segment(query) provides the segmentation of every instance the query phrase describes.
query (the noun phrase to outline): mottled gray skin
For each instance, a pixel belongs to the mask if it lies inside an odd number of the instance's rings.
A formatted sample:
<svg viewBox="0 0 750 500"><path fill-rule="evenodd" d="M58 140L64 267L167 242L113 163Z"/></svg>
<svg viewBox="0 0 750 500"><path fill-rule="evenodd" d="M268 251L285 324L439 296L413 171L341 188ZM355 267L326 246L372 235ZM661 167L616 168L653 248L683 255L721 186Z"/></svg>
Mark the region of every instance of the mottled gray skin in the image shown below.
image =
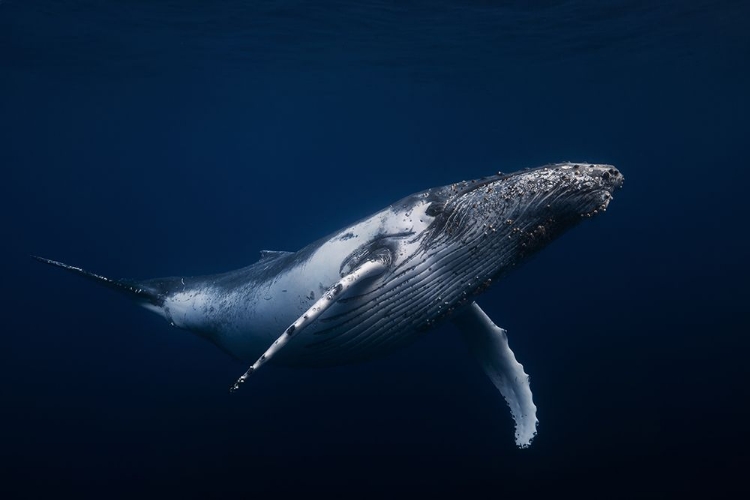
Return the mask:
<svg viewBox="0 0 750 500"><path fill-rule="evenodd" d="M292 341L273 360L295 366L332 365L357 361L390 352L473 301L489 285L583 219L606 209L613 191L622 185L623 177L610 165L557 164L504 175L500 174L427 190L407 197L371 217L320 240L294 253L283 252L265 257L254 265L227 273L203 277L155 279L136 284L151 297L148 307L162 313L175 325L196 332L242 360L252 362L333 283L359 263L376 257L388 262L388 271L354 290L327 310L321 318ZM425 206L418 222L412 219L412 210ZM378 230L364 228L377 216ZM356 239L356 244L343 250L344 241Z"/></svg>

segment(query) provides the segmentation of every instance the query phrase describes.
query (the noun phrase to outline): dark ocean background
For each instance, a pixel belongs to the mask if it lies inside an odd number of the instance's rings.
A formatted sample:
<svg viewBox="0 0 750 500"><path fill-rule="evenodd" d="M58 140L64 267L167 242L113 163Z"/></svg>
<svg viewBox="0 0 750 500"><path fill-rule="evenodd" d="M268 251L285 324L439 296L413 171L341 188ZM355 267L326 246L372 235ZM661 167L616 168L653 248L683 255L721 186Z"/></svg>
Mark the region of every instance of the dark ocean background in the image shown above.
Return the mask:
<svg viewBox="0 0 750 500"><path fill-rule="evenodd" d="M276 496L485 497L575 494L601 498L747 494L749 395L748 339L749 223L750 4L743 2L410 1L68 1L0 0L0 149L2 217L2 342L0 350L0 495L4 498L210 498ZM414 191L459 180L566 160L614 163L627 179L606 214L580 225L482 296L478 302L508 333L517 356L530 374L541 425L531 449L516 449L509 410L449 324L437 328L406 349L369 363L317 371L266 367L236 395L226 391L247 366L108 290L30 260L29 253L57 259L109 276L138 278L215 273L251 264L262 249L295 250Z"/></svg>

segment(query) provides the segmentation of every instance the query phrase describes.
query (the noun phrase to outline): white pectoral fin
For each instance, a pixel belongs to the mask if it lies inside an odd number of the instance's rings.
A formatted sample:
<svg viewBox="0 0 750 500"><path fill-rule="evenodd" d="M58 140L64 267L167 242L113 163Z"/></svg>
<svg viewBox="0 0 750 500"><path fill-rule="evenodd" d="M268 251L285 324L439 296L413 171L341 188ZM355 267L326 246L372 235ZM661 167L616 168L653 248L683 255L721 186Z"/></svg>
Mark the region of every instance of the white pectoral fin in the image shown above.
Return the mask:
<svg viewBox="0 0 750 500"><path fill-rule="evenodd" d="M538 422L536 415L536 407L533 402L528 376L510 348L505 330L495 325L475 302L453 318L453 322L460 330L469 347L486 373L508 403L515 423L515 443L522 448L528 447L535 435Z"/></svg>
<svg viewBox="0 0 750 500"><path fill-rule="evenodd" d="M387 269L388 263L379 259L366 261L354 269L329 288L309 309L285 330L281 335L266 351L235 383L229 391L234 392L246 381L250 374L257 370L274 355L288 343L290 339L316 320L320 315L344 295L351 287L365 279L374 277L382 273Z"/></svg>

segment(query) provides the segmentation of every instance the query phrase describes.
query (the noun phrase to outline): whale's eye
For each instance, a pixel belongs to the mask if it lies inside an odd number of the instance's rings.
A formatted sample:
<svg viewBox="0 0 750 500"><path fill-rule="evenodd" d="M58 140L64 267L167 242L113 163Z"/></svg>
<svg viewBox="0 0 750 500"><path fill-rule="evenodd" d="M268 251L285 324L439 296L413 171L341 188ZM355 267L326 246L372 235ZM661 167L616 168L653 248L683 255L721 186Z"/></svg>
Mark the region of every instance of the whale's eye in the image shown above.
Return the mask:
<svg viewBox="0 0 750 500"><path fill-rule="evenodd" d="M433 201L427 209L426 208L425 214L432 217L436 217L444 211L445 206L444 202L438 201Z"/></svg>

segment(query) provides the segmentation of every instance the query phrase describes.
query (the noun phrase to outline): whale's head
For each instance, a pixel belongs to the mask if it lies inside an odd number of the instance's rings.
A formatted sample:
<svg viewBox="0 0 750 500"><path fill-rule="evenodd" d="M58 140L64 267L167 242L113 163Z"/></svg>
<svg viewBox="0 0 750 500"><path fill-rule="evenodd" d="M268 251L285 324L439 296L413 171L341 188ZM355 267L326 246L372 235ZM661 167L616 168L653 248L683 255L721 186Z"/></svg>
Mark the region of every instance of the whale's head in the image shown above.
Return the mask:
<svg viewBox="0 0 750 500"><path fill-rule="evenodd" d="M454 259L443 258L473 280L485 284L516 266L526 258L581 221L605 211L612 199L613 192L623 185L623 177L617 169L610 165L578 163L560 163L509 174L501 174L438 188L427 192L432 202L425 212L434 217L423 240L423 251L438 258L442 254L452 253Z"/></svg>
<svg viewBox="0 0 750 500"><path fill-rule="evenodd" d="M431 291L424 296L436 296L445 311L453 310L484 290L494 280L512 269L577 223L606 210L616 189L623 185L623 176L611 165L576 163L561 163L507 174L499 174L484 178L447 185L411 195L380 212L330 237L322 248L326 256L341 255L340 275L344 276L367 260L380 260L390 267L391 273L383 276L382 280L403 283L403 290L420 286L429 287Z"/></svg>
<svg viewBox="0 0 750 500"><path fill-rule="evenodd" d="M464 183L455 195L446 201L443 219L447 226L451 226L451 221L463 230L471 232L481 223L497 231L499 224L511 227L510 236L543 231L550 239L584 219L606 211L615 190L622 187L624 178L614 166L600 164L560 163L505 175L501 174Z"/></svg>

